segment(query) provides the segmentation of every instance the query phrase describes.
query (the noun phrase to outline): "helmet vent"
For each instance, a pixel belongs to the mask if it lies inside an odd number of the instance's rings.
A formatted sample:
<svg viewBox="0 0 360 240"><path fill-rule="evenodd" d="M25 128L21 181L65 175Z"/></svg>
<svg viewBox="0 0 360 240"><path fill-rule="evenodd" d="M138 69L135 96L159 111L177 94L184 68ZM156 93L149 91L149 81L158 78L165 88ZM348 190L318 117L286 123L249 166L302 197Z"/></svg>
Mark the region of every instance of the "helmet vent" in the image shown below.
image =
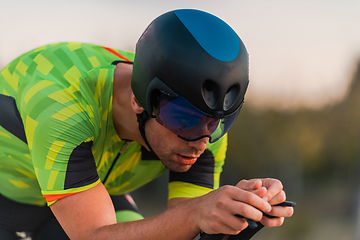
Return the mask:
<svg viewBox="0 0 360 240"><path fill-rule="evenodd" d="M206 103L211 109L215 109L216 107L216 96L218 96L218 90L219 88L216 83L210 80L206 80L206 81L203 85L202 91L203 95L203 97Z"/></svg>
<svg viewBox="0 0 360 240"><path fill-rule="evenodd" d="M237 99L239 95L240 90L238 85L234 85L228 90L225 96L224 101L223 107L225 111L229 110L236 102Z"/></svg>

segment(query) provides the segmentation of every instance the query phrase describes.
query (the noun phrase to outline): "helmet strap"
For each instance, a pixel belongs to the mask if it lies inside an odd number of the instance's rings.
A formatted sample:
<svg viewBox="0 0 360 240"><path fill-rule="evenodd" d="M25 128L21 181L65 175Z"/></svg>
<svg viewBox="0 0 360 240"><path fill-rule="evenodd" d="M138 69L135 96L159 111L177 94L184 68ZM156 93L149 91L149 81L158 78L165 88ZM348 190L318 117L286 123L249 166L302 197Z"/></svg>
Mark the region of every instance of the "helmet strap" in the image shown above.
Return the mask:
<svg viewBox="0 0 360 240"><path fill-rule="evenodd" d="M146 144L149 149L150 152L154 152L150 146L147 140L145 133L145 123L148 119L150 117L147 111L145 109L142 113L138 114L136 114L137 118L137 122L139 123L139 130L141 134L141 135L144 140Z"/></svg>

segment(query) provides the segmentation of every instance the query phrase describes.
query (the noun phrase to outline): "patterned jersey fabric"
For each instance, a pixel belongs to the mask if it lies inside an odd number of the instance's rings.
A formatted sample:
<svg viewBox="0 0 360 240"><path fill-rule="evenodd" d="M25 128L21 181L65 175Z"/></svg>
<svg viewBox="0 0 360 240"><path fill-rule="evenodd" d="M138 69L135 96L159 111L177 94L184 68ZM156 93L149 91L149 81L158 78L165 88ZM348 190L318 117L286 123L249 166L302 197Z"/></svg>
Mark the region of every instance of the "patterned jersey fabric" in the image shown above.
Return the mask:
<svg viewBox="0 0 360 240"><path fill-rule="evenodd" d="M49 205L62 198L91 188L101 181L111 195L119 195L136 189L162 174L166 169L156 156L149 153L137 142L122 140L117 134L112 121L113 76L115 67L112 62L119 60L132 61L135 54L96 45L77 43L59 43L38 48L19 57L6 66L0 73L0 194L18 202L37 205L44 205L46 201ZM227 140L226 136L216 143L208 144L207 149L194 166L187 173L170 173L169 197L194 197L202 195L218 187L220 173L224 162Z"/></svg>

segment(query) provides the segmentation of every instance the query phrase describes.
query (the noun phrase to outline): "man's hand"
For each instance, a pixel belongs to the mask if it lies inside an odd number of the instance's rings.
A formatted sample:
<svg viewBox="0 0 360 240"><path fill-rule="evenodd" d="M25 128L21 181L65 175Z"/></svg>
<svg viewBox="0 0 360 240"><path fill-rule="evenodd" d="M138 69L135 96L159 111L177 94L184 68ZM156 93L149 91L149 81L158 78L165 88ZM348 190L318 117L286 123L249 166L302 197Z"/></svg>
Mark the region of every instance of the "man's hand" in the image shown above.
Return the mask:
<svg viewBox="0 0 360 240"><path fill-rule="evenodd" d="M271 212L271 206L268 201L263 199L259 196L251 191L245 190L235 186L224 186L205 195L185 202L193 208L194 213L196 213L196 221L200 230L210 234L222 233L235 235L237 234L248 226L248 224L244 218L240 218L235 216L237 214L256 221L260 221L263 217L262 212ZM258 191L265 191L265 188L261 189L259 187Z"/></svg>
<svg viewBox="0 0 360 240"><path fill-rule="evenodd" d="M261 179L243 180L239 182L236 186L244 190L250 191L269 203L272 207L270 212L267 212L267 214L275 218L269 218L264 215L260 222L264 225L268 227L274 227L282 225L285 217L291 217L293 214L293 207L274 206L281 203L286 200L286 195L283 189L283 185L280 181L276 179L267 178L265 179Z"/></svg>
<svg viewBox="0 0 360 240"><path fill-rule="evenodd" d="M292 207L276 207L275 205L285 200L285 195L277 180L267 179L243 181L236 186L224 186L203 196L183 201L173 202L172 206L161 214L144 220L116 224L115 212L110 198L104 186L100 183L89 189L59 200L50 207L57 219L71 239L130 239L192 239L201 231L211 234L222 233L236 235L249 225L244 218L235 217L236 214L262 223L267 226L277 226L281 225L284 217L292 215ZM277 217L273 219L264 217L263 212ZM283 210L290 209L290 214Z"/></svg>

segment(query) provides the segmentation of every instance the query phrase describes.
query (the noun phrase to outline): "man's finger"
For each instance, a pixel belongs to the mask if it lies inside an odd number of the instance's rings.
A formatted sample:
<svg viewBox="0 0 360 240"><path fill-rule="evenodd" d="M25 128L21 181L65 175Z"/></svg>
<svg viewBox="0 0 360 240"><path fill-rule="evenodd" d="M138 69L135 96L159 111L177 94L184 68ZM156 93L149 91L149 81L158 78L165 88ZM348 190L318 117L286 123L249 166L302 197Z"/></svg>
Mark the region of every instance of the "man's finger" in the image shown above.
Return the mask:
<svg viewBox="0 0 360 240"><path fill-rule="evenodd" d="M277 207L273 207L271 211L268 213L263 216L270 218L279 217L291 217L293 215L294 211L293 207L283 207L279 206Z"/></svg>
<svg viewBox="0 0 360 240"><path fill-rule="evenodd" d="M286 200L286 195L284 190L281 190L279 193L274 196L273 197L269 202L272 206L275 205L282 203Z"/></svg>
<svg viewBox="0 0 360 240"><path fill-rule="evenodd" d="M261 187L258 189L250 191L252 192L261 198L262 198L266 195L267 191L268 190L264 187Z"/></svg>
<svg viewBox="0 0 360 240"><path fill-rule="evenodd" d="M263 185L262 181L259 179L253 179L249 180L242 180L235 186L244 190L250 191L258 189Z"/></svg>
<svg viewBox="0 0 360 240"><path fill-rule="evenodd" d="M267 188L267 192L263 199L268 200L266 201L271 201L274 197L282 191L283 187L282 182L276 179L264 179L262 180L263 186Z"/></svg>
<svg viewBox="0 0 360 240"><path fill-rule="evenodd" d="M257 195L252 192L237 188L237 190L231 192L231 198L237 201L238 202L244 203L247 205L254 207L254 208L264 212L269 212L271 209L271 205L266 201ZM240 212L235 212L235 213L251 218L251 217L246 214L244 215ZM238 207L235 209L239 209Z"/></svg>

